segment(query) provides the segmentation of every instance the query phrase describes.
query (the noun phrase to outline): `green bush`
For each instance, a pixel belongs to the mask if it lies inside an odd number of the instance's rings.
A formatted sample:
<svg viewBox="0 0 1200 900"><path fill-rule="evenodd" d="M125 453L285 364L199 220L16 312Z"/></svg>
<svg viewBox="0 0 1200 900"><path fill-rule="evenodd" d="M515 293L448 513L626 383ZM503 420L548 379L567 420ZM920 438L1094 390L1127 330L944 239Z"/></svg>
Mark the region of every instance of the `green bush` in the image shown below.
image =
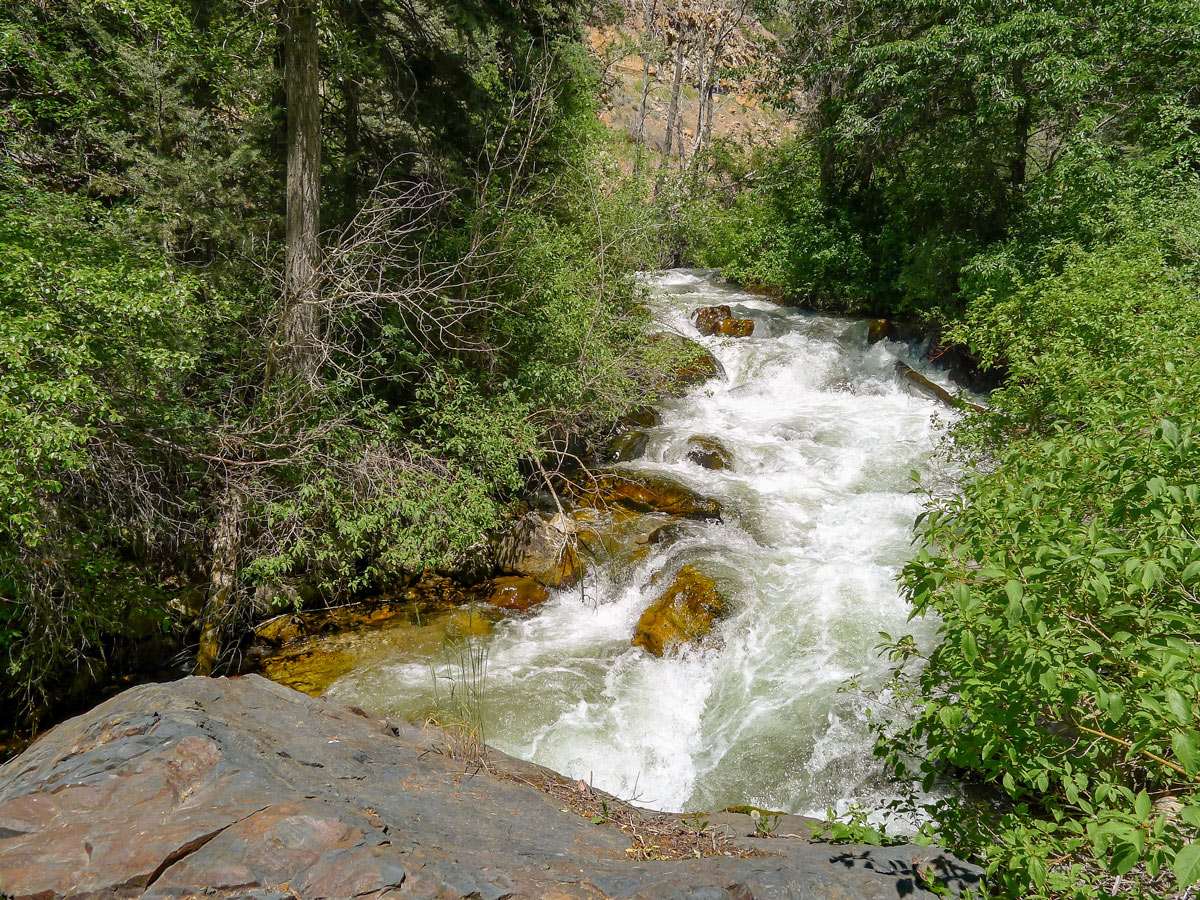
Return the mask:
<svg viewBox="0 0 1200 900"><path fill-rule="evenodd" d="M902 778L914 759L927 788L946 773L982 783L1000 798L993 802L945 801L934 808L939 838L986 863L996 895L1008 897L1167 897L1200 877L1200 645L1200 438L1195 415L1200 406L1200 195L1193 184L1173 185L1168 195L1142 195L1130 202L1124 219L1135 222L1111 245L1054 248L1040 275L979 296L956 332L989 360L1006 362L1010 379L991 399L991 410L959 425L955 445L969 467L960 495L931 501L919 524L925 546L905 569L902 583L918 614L940 616L942 641L915 682L897 681L916 702L912 727L882 737L879 748Z"/></svg>

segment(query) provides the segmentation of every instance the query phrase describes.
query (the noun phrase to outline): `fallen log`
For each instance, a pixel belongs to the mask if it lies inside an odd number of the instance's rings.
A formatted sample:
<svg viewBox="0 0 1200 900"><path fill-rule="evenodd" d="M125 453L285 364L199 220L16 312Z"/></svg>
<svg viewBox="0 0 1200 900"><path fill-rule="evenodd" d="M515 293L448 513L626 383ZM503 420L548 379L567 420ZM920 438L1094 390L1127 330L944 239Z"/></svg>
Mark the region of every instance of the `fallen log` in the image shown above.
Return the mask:
<svg viewBox="0 0 1200 900"><path fill-rule="evenodd" d="M898 376L921 393L939 401L951 408L967 408L980 412L984 411L984 407L957 396L929 379L899 359L895 364L895 370Z"/></svg>

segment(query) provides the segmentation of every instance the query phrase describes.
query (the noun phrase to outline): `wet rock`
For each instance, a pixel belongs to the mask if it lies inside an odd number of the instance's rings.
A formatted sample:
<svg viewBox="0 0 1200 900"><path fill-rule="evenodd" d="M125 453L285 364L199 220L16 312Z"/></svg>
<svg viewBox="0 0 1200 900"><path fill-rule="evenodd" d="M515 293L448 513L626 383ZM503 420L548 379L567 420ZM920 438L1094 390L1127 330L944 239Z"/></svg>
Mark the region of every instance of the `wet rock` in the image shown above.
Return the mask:
<svg viewBox="0 0 1200 900"><path fill-rule="evenodd" d="M660 332L649 336L649 342L665 346L684 360L675 370L671 379L672 386L677 392L702 383L714 377L724 377L725 373L721 364L706 348L685 336L669 332Z"/></svg>
<svg viewBox="0 0 1200 900"><path fill-rule="evenodd" d="M334 681L353 670L356 660L354 655L339 648L328 648L317 646L294 652L267 657L260 662L261 672L272 681L283 685L311 696L320 696Z"/></svg>
<svg viewBox="0 0 1200 900"><path fill-rule="evenodd" d="M738 318L729 318L722 321L719 326L719 333L725 336L742 338L752 336L756 325L752 319Z"/></svg>
<svg viewBox="0 0 1200 900"><path fill-rule="evenodd" d="M693 566L686 566L681 569L670 588L651 604L639 619L632 643L659 657L676 651L684 646L698 642L710 631L716 620L725 614L726 605L713 580Z"/></svg>
<svg viewBox="0 0 1200 900"><path fill-rule="evenodd" d="M702 307L693 311L692 316L698 331L703 335L708 336L718 334L734 337L747 337L753 333L755 323L749 319L734 318L728 304L708 307Z"/></svg>
<svg viewBox="0 0 1200 900"><path fill-rule="evenodd" d="M701 467L712 470L720 470L732 466L732 454L720 441L714 438L705 436L694 436L689 438L687 458Z"/></svg>
<svg viewBox="0 0 1200 900"><path fill-rule="evenodd" d="M672 541L677 540L681 532L679 523L669 523L658 527L645 536L641 542L649 546L655 546Z"/></svg>
<svg viewBox="0 0 1200 900"><path fill-rule="evenodd" d="M868 327L868 343L873 344L885 339L900 342L923 342L929 338L929 328L916 321L881 318L870 320Z"/></svg>
<svg viewBox="0 0 1200 900"><path fill-rule="evenodd" d="M647 429L659 426L662 422L661 414L651 406L636 406L618 420L618 428L625 430L633 428Z"/></svg>
<svg viewBox="0 0 1200 900"><path fill-rule="evenodd" d="M479 637L491 634L494 629L493 616L489 616L485 609L473 605L456 610L450 615L446 630L447 639L454 640L466 637Z"/></svg>
<svg viewBox="0 0 1200 900"><path fill-rule="evenodd" d="M470 598L467 590L455 581L428 571L413 583L390 594L356 603L336 607L281 614L259 624L255 629L256 640L261 646L280 647L300 642L321 635L379 626L468 602Z"/></svg>
<svg viewBox="0 0 1200 900"><path fill-rule="evenodd" d="M5 894L14 898L113 897L161 900L204 895L258 900L411 897L581 900L603 894L611 898L723 897L732 900L800 897L933 900L920 873L939 876L954 893L978 884L979 871L934 848L824 845L785 836L741 840L735 846L761 854L672 861L630 861L630 839L619 827L593 824L544 791L574 788L558 775L489 750L487 768L470 770L441 752L433 736L403 722L385 723L362 712L308 697L255 676L230 680L195 678L138 687L53 730L0 770L0 866Z"/></svg>
<svg viewBox="0 0 1200 900"><path fill-rule="evenodd" d="M595 475L572 488L571 500L581 507L600 508L622 507L635 512L648 513L656 512L678 517L698 519L720 519L722 515L721 504L714 499L704 497L691 489L666 477L646 475L627 475L622 473L608 472Z"/></svg>
<svg viewBox="0 0 1200 900"><path fill-rule="evenodd" d="M519 518L497 541L495 554L498 569L509 574L525 576L535 579L548 587L571 587L581 579L582 571L575 545L576 524L560 515L549 516L534 511Z"/></svg>
<svg viewBox="0 0 1200 900"><path fill-rule="evenodd" d="M603 459L608 462L616 462L629 461L641 458L644 454L649 442L649 436L645 431L637 430L629 430L615 436L608 441L602 454Z"/></svg>
<svg viewBox="0 0 1200 900"><path fill-rule="evenodd" d="M531 577L521 576L501 576L481 586L479 593L482 602L494 608L510 611L526 611L546 601L550 595L546 586Z"/></svg>
<svg viewBox="0 0 1200 900"><path fill-rule="evenodd" d="M691 316L699 332L703 335L711 335L718 332L721 324L724 320L732 318L732 310L727 304L707 307L701 307L694 310Z"/></svg>

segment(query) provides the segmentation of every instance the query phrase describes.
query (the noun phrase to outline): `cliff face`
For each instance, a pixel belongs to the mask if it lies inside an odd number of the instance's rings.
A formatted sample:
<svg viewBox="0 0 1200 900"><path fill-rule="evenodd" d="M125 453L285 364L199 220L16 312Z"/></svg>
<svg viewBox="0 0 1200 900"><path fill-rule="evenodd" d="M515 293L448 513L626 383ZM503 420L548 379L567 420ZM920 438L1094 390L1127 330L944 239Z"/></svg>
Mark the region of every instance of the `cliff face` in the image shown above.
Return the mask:
<svg viewBox="0 0 1200 900"><path fill-rule="evenodd" d="M484 766L457 762L421 733L250 676L234 680L191 678L169 684L140 686L55 729L0 769L0 893L16 898L94 897L351 898L690 898L697 899L934 897L918 885L937 877L956 892L976 882L978 871L935 849L909 847L830 846L790 835L801 823L787 816L772 838L756 838L750 817L726 814L708 817L710 824L636 809L601 793L491 751Z"/></svg>

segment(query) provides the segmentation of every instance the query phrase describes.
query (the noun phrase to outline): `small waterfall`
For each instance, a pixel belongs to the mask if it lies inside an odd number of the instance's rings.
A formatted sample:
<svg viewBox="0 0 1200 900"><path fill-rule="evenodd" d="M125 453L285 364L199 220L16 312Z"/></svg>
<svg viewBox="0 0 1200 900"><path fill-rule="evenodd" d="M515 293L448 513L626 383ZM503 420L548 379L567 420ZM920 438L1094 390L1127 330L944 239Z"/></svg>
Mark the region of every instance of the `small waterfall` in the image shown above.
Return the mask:
<svg viewBox="0 0 1200 900"><path fill-rule="evenodd" d="M592 566L581 588L559 591L533 615L504 620L489 638L485 736L490 744L647 806L679 810L720 808L741 803L813 816L854 802L873 807L889 797L866 725L867 692L843 689L849 678L868 689L881 687L888 665L875 652L879 632L912 633L926 649L935 641L935 621L907 622L908 611L894 578L912 551L912 524L922 505L909 472L931 475L940 428L952 414L929 399L906 392L893 373L897 358L944 382L908 345L884 341L868 347L866 322L789 309L729 286L707 271L675 270L645 278L669 327L695 337L687 315L697 306L725 303L757 325L751 338L700 338L720 360L727 374L664 404L643 458L620 466L630 471L665 474L724 504L724 522L680 522L673 540L651 546L625 567ZM629 645L637 619L682 564L695 563L716 578L734 613L719 624L714 645L659 659ZM432 662L414 651L377 660L339 679L328 694L379 712L410 715L429 702ZM715 472L687 459L688 438L698 435L716 437L732 452L733 466Z"/></svg>

